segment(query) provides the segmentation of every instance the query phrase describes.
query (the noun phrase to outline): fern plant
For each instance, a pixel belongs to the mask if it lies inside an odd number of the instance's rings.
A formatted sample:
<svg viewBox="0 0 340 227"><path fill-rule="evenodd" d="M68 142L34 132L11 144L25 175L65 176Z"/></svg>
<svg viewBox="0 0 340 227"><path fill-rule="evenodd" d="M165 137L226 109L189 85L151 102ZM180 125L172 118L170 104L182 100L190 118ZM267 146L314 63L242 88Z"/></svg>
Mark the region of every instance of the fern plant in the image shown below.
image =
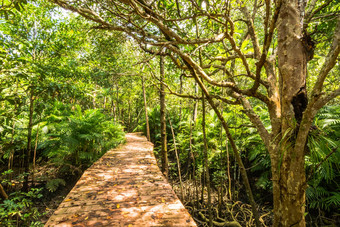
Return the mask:
<svg viewBox="0 0 340 227"><path fill-rule="evenodd" d="M310 178L306 192L308 206L312 209L321 209L329 212L339 210L340 188L339 182L340 178L340 155L338 151L340 144L340 106L326 106L320 110L316 117L314 126L309 135L308 142L309 153L306 157L306 162L307 176Z"/></svg>
<svg viewBox="0 0 340 227"><path fill-rule="evenodd" d="M124 134L122 126L114 123L97 109L91 109L82 111L80 107L76 105L71 108L58 109L58 111L52 111L51 115L47 118L48 122L47 127L48 128L47 139L39 145L39 148L44 150L44 155L51 159L53 163L59 166L70 165L75 167L86 168L94 161L109 149L116 146L124 141Z"/></svg>

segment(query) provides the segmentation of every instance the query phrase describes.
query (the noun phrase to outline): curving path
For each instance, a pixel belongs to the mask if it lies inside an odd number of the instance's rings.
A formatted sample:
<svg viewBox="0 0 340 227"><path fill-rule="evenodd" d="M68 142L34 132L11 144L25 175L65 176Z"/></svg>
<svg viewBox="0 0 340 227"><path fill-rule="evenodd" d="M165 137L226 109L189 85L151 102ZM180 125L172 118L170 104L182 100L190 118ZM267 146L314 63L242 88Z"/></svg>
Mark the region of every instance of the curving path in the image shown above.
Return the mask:
<svg viewBox="0 0 340 227"><path fill-rule="evenodd" d="M197 226L192 218L173 191L171 187L164 178L156 163L156 160L153 154L153 144L148 141L137 133L130 133L126 135L127 143L109 151L89 168L84 173L77 183L48 221L45 226L80 226L147 226Z"/></svg>

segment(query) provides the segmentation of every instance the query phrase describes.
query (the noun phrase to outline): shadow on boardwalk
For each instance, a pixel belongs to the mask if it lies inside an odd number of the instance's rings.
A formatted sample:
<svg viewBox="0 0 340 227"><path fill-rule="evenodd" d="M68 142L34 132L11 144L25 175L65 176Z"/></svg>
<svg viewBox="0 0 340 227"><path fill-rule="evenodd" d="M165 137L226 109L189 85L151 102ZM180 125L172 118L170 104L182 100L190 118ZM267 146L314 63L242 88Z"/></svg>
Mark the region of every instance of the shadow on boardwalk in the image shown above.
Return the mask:
<svg viewBox="0 0 340 227"><path fill-rule="evenodd" d="M86 171L49 220L45 226L158 226L196 226L193 220L164 178L157 165L153 152L153 144L148 141L137 133L131 133L126 135L127 143L109 151Z"/></svg>

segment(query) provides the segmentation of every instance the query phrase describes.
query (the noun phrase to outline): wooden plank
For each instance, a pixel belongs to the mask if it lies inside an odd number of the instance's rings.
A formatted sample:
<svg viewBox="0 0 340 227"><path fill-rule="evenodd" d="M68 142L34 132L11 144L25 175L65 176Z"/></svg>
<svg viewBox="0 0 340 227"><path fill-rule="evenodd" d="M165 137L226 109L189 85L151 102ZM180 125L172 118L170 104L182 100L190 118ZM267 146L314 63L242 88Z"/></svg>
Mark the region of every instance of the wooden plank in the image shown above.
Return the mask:
<svg viewBox="0 0 340 227"><path fill-rule="evenodd" d="M147 141L145 137L141 136L137 133L130 133L126 135L127 143L109 151L89 168L84 173L77 183L48 221L45 226L64 226L163 226L197 226L192 218L163 176L157 165L153 152L153 144Z"/></svg>

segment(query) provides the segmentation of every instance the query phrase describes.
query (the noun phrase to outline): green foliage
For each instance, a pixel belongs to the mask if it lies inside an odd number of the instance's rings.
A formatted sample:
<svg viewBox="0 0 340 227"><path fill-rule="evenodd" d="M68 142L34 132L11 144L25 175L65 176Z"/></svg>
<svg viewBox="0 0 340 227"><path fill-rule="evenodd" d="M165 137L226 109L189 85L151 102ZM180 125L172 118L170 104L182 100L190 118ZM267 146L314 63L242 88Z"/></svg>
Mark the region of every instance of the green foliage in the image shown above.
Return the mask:
<svg viewBox="0 0 340 227"><path fill-rule="evenodd" d="M45 186L50 192L53 192L57 190L59 186L65 186L66 184L65 180L58 178L54 179L52 179L47 182Z"/></svg>
<svg viewBox="0 0 340 227"><path fill-rule="evenodd" d="M340 187L338 182L340 178L340 155L337 151L340 146L340 123L339 119L340 115L340 107L338 106L326 106L319 111L315 120L315 126L311 131L308 140L309 153L306 158L307 176L311 177L308 183L309 185L306 192L307 201L310 208L315 209L322 209L328 211L336 210L339 206L339 201L340 195L339 191Z"/></svg>
<svg viewBox="0 0 340 227"><path fill-rule="evenodd" d="M48 131L46 134L47 139L39 145L39 149L43 149L45 156L49 157L52 162L60 166L67 164L72 166L86 168L109 149L113 148L124 141L124 134L121 126L111 121L98 109L91 109L82 111L80 106L76 105L71 107L67 106L61 107L62 104L57 102L53 112L47 117L47 122L46 126Z"/></svg>
<svg viewBox="0 0 340 227"><path fill-rule="evenodd" d="M17 225L26 226L43 226L43 224L39 221L41 216L45 214L38 211L37 207L34 206L34 201L41 198L42 196L41 192L42 188L32 188L28 193L22 192L15 192L10 194L8 199L3 201L0 205L0 226L19 226Z"/></svg>

